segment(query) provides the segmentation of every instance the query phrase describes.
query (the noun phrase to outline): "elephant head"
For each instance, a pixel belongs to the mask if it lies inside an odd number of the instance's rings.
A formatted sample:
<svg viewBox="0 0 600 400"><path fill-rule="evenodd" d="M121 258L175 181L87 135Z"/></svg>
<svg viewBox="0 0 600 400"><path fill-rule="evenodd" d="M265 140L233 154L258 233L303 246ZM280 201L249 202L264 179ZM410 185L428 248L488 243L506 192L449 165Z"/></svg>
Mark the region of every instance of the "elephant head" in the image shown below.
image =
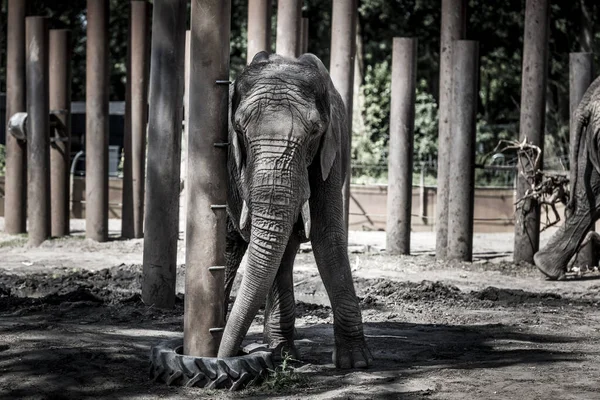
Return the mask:
<svg viewBox="0 0 600 400"><path fill-rule="evenodd" d="M573 116L575 137L572 143L576 144L571 148L570 157L571 198L567 206L565 222L551 238L546 246L534 255L534 261L537 267L550 279L562 279L567 269L569 262L579 249L586 235L600 215L600 77L592 83L584 95Z"/></svg>
<svg viewBox="0 0 600 400"><path fill-rule="evenodd" d="M327 180L336 157L340 157L340 125L342 121L343 104L340 96L334 89L326 69L318 58L311 54L306 54L297 59L289 59L261 52L257 54L230 88L229 155L230 190L228 206L229 217L237 230L249 244L247 255L248 261L239 291L227 322L218 356L235 355L258 310L263 303L275 277L290 236L295 231L299 231L308 240L311 230L309 166L319 163L322 180Z"/></svg>

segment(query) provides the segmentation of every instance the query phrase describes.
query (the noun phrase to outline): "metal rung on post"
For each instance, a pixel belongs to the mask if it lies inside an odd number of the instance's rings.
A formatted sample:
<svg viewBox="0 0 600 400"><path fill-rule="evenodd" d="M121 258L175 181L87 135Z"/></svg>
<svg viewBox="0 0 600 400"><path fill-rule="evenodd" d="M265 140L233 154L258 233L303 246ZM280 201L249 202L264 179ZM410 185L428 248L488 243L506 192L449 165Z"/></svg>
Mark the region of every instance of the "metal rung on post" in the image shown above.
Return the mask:
<svg viewBox="0 0 600 400"><path fill-rule="evenodd" d="M224 266L212 266L207 269L210 271L220 271L225 270L226 267Z"/></svg>
<svg viewBox="0 0 600 400"><path fill-rule="evenodd" d="M210 208L214 210L217 209L226 209L227 206L225 205L211 205Z"/></svg>
<svg viewBox="0 0 600 400"><path fill-rule="evenodd" d="M210 328L209 331L211 333L220 333L224 331L224 327L220 327L218 328Z"/></svg>
<svg viewBox="0 0 600 400"><path fill-rule="evenodd" d="M218 85L230 85L232 82L228 80L217 80L214 82Z"/></svg>
<svg viewBox="0 0 600 400"><path fill-rule="evenodd" d="M229 146L231 144L228 142L218 142L213 144L215 146L213 147L225 148Z"/></svg>

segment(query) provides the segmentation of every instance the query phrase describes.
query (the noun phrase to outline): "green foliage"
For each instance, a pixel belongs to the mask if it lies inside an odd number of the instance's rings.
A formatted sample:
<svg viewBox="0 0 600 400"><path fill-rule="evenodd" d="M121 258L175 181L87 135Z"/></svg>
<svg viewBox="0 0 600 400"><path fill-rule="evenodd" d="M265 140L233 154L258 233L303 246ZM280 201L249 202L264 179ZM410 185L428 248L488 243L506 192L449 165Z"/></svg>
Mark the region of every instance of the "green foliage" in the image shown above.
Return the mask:
<svg viewBox="0 0 600 400"><path fill-rule="evenodd" d="M388 60L374 66L368 65L365 72L364 82L361 88L361 103L365 105L360 111L362 115L365 128L363 132L354 132L352 147L352 159L355 164L353 171L355 183L370 181L385 181L387 177L387 164L390 123L389 122L391 95L391 69ZM433 95L427 92L427 83L422 79L418 84L415 102L414 155L415 161L427 160L432 161L437 155L437 142L438 126L437 105ZM362 176L368 177L370 179L360 178Z"/></svg>
<svg viewBox="0 0 600 400"><path fill-rule="evenodd" d="M415 160L426 161L431 161L437 157L438 114L438 109L436 101L432 94L426 92L426 82L422 81L417 89L415 105L415 119L414 142L414 156Z"/></svg>
<svg viewBox="0 0 600 400"><path fill-rule="evenodd" d="M289 353L286 353L283 358L281 364L273 370L268 370L268 376L262 384L260 388L276 392L284 391L305 386L307 382L306 378L301 374L297 373L291 364L296 361Z"/></svg>

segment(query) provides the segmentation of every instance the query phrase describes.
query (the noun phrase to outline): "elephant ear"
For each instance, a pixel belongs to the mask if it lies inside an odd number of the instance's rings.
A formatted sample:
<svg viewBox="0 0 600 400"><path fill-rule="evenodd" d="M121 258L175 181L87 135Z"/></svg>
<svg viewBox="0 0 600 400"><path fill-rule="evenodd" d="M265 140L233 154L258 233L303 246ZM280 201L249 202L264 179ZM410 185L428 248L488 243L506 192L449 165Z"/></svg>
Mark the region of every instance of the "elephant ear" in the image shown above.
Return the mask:
<svg viewBox="0 0 600 400"><path fill-rule="evenodd" d="M265 51L260 51L254 56L250 64L250 65L262 62L268 62L269 60L269 53Z"/></svg>
<svg viewBox="0 0 600 400"><path fill-rule="evenodd" d="M230 121L228 125L228 129L229 141L231 145L233 154L235 161L236 166L238 171L241 171L242 161L242 152L240 146L239 139L237 133L234 128L234 123L235 111L239 103L239 94L236 89L236 81L229 87L229 108L228 112Z"/></svg>
<svg viewBox="0 0 600 400"><path fill-rule="evenodd" d="M328 71L320 59L312 53L307 53L298 58L299 61L317 68L327 89L330 113L329 120L329 125L322 139L320 150L320 162L323 181L327 180L336 159L340 155L342 131L345 118L345 108L341 97L335 88Z"/></svg>

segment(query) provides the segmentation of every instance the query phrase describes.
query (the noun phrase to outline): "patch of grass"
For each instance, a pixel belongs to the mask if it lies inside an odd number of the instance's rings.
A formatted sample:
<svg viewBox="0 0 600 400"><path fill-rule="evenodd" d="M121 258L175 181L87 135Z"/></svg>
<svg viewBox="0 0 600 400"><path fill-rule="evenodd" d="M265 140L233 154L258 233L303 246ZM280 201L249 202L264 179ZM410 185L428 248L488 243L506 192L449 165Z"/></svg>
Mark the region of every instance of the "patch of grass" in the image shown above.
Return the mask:
<svg viewBox="0 0 600 400"><path fill-rule="evenodd" d="M292 364L298 361L292 357L288 352L283 357L280 365L273 370L269 369L267 377L259 386L246 388L246 394L254 394L268 392L286 392L298 388L305 387L308 382L306 376L300 373L296 372Z"/></svg>
<svg viewBox="0 0 600 400"><path fill-rule="evenodd" d="M306 378L301 374L296 372L292 365L295 360L289 353L286 353L283 358L281 364L273 370L269 370L268 375L261 387L271 391L277 391L288 390L291 388L295 388L303 386L306 382Z"/></svg>
<svg viewBox="0 0 600 400"><path fill-rule="evenodd" d="M0 241L0 248L19 247L23 246L27 244L27 235L25 234L18 234L20 235L16 235L12 236L6 240L2 241Z"/></svg>

